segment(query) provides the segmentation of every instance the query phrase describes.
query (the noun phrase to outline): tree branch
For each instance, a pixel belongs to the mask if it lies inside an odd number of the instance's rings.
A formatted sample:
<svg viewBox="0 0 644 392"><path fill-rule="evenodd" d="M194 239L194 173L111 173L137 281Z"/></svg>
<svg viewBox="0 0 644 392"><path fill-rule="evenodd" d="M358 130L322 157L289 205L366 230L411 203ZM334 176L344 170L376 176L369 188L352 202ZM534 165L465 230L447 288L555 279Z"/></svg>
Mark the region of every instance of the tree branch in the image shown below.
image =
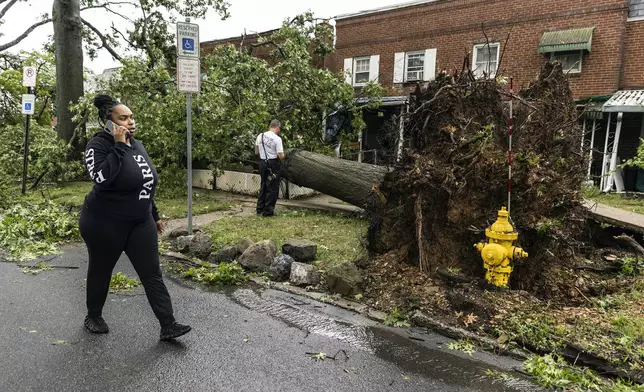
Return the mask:
<svg viewBox="0 0 644 392"><path fill-rule="evenodd" d="M252 43L250 44L251 48L255 48L268 45L272 45L276 47L277 48L284 59L287 59L288 57L283 50L283 48L272 41L265 41L267 42L259 43Z"/></svg>
<svg viewBox="0 0 644 392"><path fill-rule="evenodd" d="M41 21L34 24L26 30L19 36L12 41L5 44L0 44L0 53L18 44L37 28L43 25L51 22L52 21L51 17Z"/></svg>
<svg viewBox="0 0 644 392"><path fill-rule="evenodd" d="M137 8L140 6L137 2L129 1L108 1L103 4L81 8L81 11L88 9L98 8L102 8L117 5L129 5L134 7Z"/></svg>
<svg viewBox="0 0 644 392"><path fill-rule="evenodd" d="M514 25L513 24L510 28L510 30L507 35L506 40L501 53L500 56L497 66L496 74L498 75L501 68L501 66L507 46L509 42L510 36L511 36Z"/></svg>
<svg viewBox="0 0 644 392"><path fill-rule="evenodd" d="M114 33L119 34L122 38L129 46L133 48L137 48L137 45L136 45L132 42L119 30L112 24L111 28Z"/></svg>
<svg viewBox="0 0 644 392"><path fill-rule="evenodd" d="M425 102L416 109L413 113L409 114L407 116L411 116L415 115L423 110L427 107L434 103L443 92L447 90L452 89L456 86L452 85L447 84L449 85L445 85L439 89L436 93L433 98L428 101Z"/></svg>
<svg viewBox="0 0 644 392"><path fill-rule="evenodd" d="M636 241L633 238L623 234L614 238L616 242L620 245L625 246L629 248L636 254L640 256L644 256L644 248Z"/></svg>
<svg viewBox="0 0 644 392"><path fill-rule="evenodd" d="M149 60L148 69L151 70L156 63L156 59L147 37L148 17L146 13L144 8L142 8L143 15L142 38L146 51L148 55L148 62Z"/></svg>
<svg viewBox="0 0 644 392"><path fill-rule="evenodd" d="M45 97L45 102L44 102L42 107L39 113L36 117L38 120L42 120L42 117L46 109L49 102L50 97L48 96Z"/></svg>
<svg viewBox="0 0 644 392"><path fill-rule="evenodd" d="M109 12L122 18L128 21L133 23L133 20L125 15L122 14L111 9L109 6L112 3L107 3L105 4L85 7L81 9L81 11L85 11L85 10L102 8ZM135 6L137 6L136 5L132 3L127 3Z"/></svg>
<svg viewBox="0 0 644 392"><path fill-rule="evenodd" d="M10 1L0 12L0 18L1 20L8 11L18 0L10 0ZM1 1L0 3L1 5Z"/></svg>
<svg viewBox="0 0 644 392"><path fill-rule="evenodd" d="M122 60L122 58L109 44L106 36L101 33L98 29L84 19L81 18L82 22L96 34L101 40L103 47L112 55L115 60L120 61Z"/></svg>

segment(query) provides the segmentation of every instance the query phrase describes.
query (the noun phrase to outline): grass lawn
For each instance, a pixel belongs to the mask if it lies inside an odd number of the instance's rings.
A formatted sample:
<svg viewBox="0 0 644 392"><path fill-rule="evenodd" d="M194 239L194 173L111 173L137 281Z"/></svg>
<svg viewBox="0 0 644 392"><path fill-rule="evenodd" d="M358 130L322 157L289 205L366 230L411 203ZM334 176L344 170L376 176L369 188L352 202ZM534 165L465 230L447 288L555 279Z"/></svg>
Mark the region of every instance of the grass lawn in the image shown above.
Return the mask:
<svg viewBox="0 0 644 392"><path fill-rule="evenodd" d="M213 239L215 249L235 243L240 239L248 237L254 241L258 241L270 239L274 241L279 251L286 240L293 238L306 239L315 242L318 246L317 262L321 268L335 262L352 261L364 251L359 239L366 233L368 222L365 220L332 213L314 211L280 210L278 215L269 219L261 216L237 217L225 218L214 223L207 228L207 232Z"/></svg>
<svg viewBox="0 0 644 392"><path fill-rule="evenodd" d="M32 191L28 191L26 195L21 197L25 200L33 202L42 202L45 198L66 206L78 208L83 204L86 194L91 190L92 184L89 182L71 182L47 186L42 186L37 189ZM233 204L227 201L222 199L221 195L209 190L195 189L193 192L193 214L196 215L218 211L227 210L231 208ZM161 216L165 219L183 218L187 216L187 199L184 197L160 197L155 200ZM15 192L19 195L19 189Z"/></svg>
<svg viewBox="0 0 644 392"><path fill-rule="evenodd" d="M598 203L640 214L644 214L644 197L638 197L616 194L600 194L598 195L593 195L590 199Z"/></svg>
<svg viewBox="0 0 644 392"><path fill-rule="evenodd" d="M213 191L201 189L193 189L193 215L199 215L219 211L223 211L231 209L235 204L222 199L221 195ZM155 201L158 209L163 219L168 219L183 218L187 216L187 201L186 197L175 197L171 198L161 197Z"/></svg>

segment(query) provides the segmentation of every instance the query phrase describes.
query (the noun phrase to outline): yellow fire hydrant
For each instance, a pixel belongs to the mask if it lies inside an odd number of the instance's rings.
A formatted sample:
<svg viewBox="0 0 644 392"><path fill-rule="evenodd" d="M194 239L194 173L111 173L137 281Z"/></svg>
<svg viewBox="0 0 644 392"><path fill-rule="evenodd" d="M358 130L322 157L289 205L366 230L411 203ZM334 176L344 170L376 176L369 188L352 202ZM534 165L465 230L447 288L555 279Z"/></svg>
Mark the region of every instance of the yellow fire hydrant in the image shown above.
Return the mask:
<svg viewBox="0 0 644 392"><path fill-rule="evenodd" d="M513 242L518 239L518 235L509 221L509 214L506 208L504 206L498 213L498 219L491 227L486 230L487 243L481 242L474 246L481 253L486 271L486 280L493 285L498 287L507 288L512 269L511 262L519 259L528 257L528 253L519 247L513 246Z"/></svg>

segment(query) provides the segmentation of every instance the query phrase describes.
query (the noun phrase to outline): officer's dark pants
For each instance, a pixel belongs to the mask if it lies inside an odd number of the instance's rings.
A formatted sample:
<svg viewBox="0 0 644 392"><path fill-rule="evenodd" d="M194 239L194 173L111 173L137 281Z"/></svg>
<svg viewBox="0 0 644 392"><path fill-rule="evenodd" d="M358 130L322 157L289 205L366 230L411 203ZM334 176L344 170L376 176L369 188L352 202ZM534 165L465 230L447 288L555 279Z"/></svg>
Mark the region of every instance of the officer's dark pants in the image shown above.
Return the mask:
<svg viewBox="0 0 644 392"><path fill-rule="evenodd" d="M280 173L280 163L279 159L271 159L269 160L260 160L260 166L261 186L257 204L256 212L265 216L273 216L275 207L279 195Z"/></svg>

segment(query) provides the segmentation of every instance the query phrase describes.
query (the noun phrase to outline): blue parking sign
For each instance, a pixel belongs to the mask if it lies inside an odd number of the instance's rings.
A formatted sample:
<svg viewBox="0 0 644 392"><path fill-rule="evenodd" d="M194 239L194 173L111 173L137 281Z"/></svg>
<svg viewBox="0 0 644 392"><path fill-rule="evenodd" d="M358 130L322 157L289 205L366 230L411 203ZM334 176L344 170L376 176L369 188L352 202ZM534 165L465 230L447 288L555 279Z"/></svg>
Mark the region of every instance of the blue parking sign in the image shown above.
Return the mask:
<svg viewBox="0 0 644 392"><path fill-rule="evenodd" d="M195 49L194 39L190 38L183 38L182 41L182 48L185 50L194 51Z"/></svg>
<svg viewBox="0 0 644 392"><path fill-rule="evenodd" d="M23 94L22 98L21 107L22 114L30 115L34 114L35 102L35 95L31 94Z"/></svg>

